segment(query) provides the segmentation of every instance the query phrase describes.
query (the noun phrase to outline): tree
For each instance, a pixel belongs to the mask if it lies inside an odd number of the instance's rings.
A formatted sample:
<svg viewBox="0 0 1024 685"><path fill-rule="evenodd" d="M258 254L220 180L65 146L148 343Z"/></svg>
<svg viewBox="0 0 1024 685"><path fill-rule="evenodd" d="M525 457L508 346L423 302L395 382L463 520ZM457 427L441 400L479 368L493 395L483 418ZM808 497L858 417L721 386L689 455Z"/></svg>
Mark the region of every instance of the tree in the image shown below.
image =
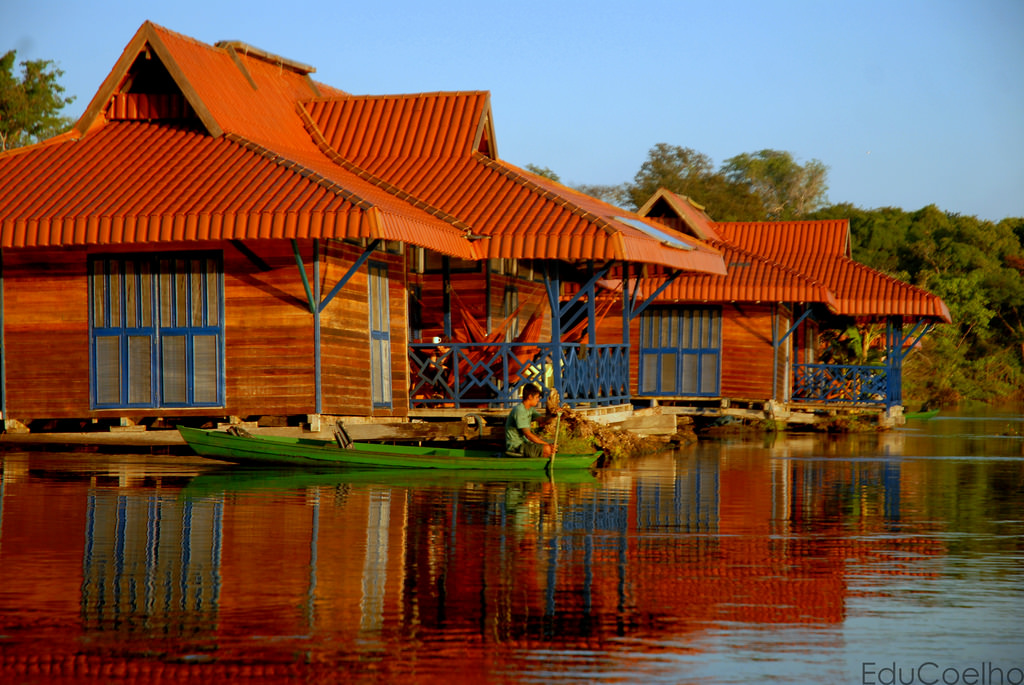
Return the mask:
<svg viewBox="0 0 1024 685"><path fill-rule="evenodd" d="M690 148L658 143L649 151L648 156L631 183L625 184L624 191L634 209L642 206L658 189L663 187L673 192L690 197L705 207L709 216L718 221L758 220L764 218L764 208L759 199L745 186L731 182L720 172L715 170L711 158Z"/></svg>
<svg viewBox="0 0 1024 685"><path fill-rule="evenodd" d="M598 184L579 184L572 186L577 191L618 207L629 207L632 202L625 188L625 184L614 185Z"/></svg>
<svg viewBox="0 0 1024 685"><path fill-rule="evenodd" d="M542 167L529 163L531 164L526 164L525 169L532 173L556 182L561 182L560 176L548 167Z"/></svg>
<svg viewBox="0 0 1024 685"><path fill-rule="evenodd" d="M14 73L16 51L12 50L0 57L0 151L36 142L60 133L71 125L72 120L59 114L63 107L72 102L74 97L62 97L65 89L57 82L64 72L54 67L51 60L34 60L21 62L22 71L20 79Z"/></svg>
<svg viewBox="0 0 1024 685"><path fill-rule="evenodd" d="M888 207L871 210L861 209L849 203L843 203L821 208L801 218L817 220L842 219L849 220L853 258L860 263L893 276L897 276L902 270L899 253L906 240L907 232L912 220L911 215L900 209Z"/></svg>
<svg viewBox="0 0 1024 685"><path fill-rule="evenodd" d="M726 160L721 170L730 182L746 187L763 202L769 220L784 220L800 218L825 204L827 189L827 166L817 160L812 160L803 165L797 163L789 152L765 149L755 153L744 153Z"/></svg>

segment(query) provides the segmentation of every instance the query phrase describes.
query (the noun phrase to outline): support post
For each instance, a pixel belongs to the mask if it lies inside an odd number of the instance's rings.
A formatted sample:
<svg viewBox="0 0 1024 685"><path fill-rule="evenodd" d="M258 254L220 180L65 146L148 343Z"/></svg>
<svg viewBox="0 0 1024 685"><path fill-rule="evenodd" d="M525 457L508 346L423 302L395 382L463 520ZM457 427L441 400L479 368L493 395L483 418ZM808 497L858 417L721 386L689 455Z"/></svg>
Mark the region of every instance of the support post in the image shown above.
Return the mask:
<svg viewBox="0 0 1024 685"><path fill-rule="evenodd" d="M314 360L314 396L315 413L319 414L322 410L321 372L321 343L320 316L319 239L313 239L313 286L311 287L299 249L297 240L293 239L291 241L295 258L308 300L308 305L313 316Z"/></svg>
<svg viewBox="0 0 1024 685"><path fill-rule="evenodd" d="M587 309L588 321L587 327L588 333L588 341L589 345L593 346L597 345L596 328L596 279L594 271L594 264L592 260L588 262L588 269L589 273L587 299L588 297L588 305ZM607 272L607 268L602 270L602 274Z"/></svg>
<svg viewBox="0 0 1024 685"><path fill-rule="evenodd" d="M632 320L631 311L633 303L631 296L630 280L631 264L628 262L623 262L622 299L622 343L629 351L630 347L630 327Z"/></svg>
<svg viewBox="0 0 1024 685"><path fill-rule="evenodd" d="M5 321L4 310L5 288L3 266L3 251L0 249L0 419L6 420L7 415L6 408L6 359L5 336Z"/></svg>
<svg viewBox="0 0 1024 685"><path fill-rule="evenodd" d="M552 319L551 331L552 335L552 361L553 381L560 398L564 400L562 376L562 363L563 351L561 338L562 334L560 292L560 280L558 272L558 266L557 262L547 261L545 265L545 286L547 291Z"/></svg>
<svg viewBox="0 0 1024 685"><path fill-rule="evenodd" d="M449 341L452 339L451 295L450 297L451 280L450 258L446 256L442 258L442 265L443 291L442 295L443 299L443 326L444 334Z"/></svg>
<svg viewBox="0 0 1024 685"><path fill-rule="evenodd" d="M368 245L343 276L339 280L329 292L318 305L319 311L323 311L326 307L347 283L351 278L366 262L380 244L381 239L375 239Z"/></svg>
<svg viewBox="0 0 1024 685"><path fill-rule="evenodd" d="M771 400L775 401L777 397L778 371L779 343L777 330L778 322L778 303L773 303L771 311L771 327L773 355Z"/></svg>
<svg viewBox="0 0 1024 685"><path fill-rule="evenodd" d="M319 415L322 411L322 370L321 327L320 306L316 304L313 308L314 346L314 357L315 413ZM313 239L313 303L319 303L321 287L319 255L320 239Z"/></svg>

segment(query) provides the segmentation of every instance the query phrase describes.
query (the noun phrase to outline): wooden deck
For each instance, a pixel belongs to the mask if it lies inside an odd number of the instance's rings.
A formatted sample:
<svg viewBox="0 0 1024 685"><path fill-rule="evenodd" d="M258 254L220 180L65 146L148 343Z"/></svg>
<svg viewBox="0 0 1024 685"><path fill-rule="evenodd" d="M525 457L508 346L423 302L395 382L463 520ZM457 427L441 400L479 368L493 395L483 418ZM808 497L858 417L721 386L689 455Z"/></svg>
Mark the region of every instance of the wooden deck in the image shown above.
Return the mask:
<svg viewBox="0 0 1024 685"><path fill-rule="evenodd" d="M734 399L730 398L667 397L636 397L638 402L648 402L653 406L659 407L663 413L710 419L725 417L751 421L768 420L795 427L808 427L823 426L844 418L877 421L879 428L886 429L900 426L905 423L902 406L897 406L887 409L876 404L795 402L783 402L771 400Z"/></svg>

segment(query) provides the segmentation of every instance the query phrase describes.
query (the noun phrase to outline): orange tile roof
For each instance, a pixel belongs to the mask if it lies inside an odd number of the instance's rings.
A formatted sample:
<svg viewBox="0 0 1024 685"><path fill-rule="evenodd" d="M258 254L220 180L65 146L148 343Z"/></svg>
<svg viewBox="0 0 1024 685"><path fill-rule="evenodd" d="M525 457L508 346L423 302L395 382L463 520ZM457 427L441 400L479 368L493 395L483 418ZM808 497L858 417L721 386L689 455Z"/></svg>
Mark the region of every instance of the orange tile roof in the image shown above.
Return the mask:
<svg viewBox="0 0 1024 685"><path fill-rule="evenodd" d="M718 222L714 224L722 240L734 243L769 258L789 263L803 259L805 263L816 262L820 257L831 256L852 259L850 244L848 219L836 220L740 222Z"/></svg>
<svg viewBox="0 0 1024 685"><path fill-rule="evenodd" d="M850 256L849 223L845 220L824 220L819 221L765 222L732 222L715 224L723 241L736 245L787 266L823 284L835 294L840 313L854 317L901 316L951 322L949 310L942 300L922 289L906 283L854 261Z"/></svg>
<svg viewBox="0 0 1024 685"><path fill-rule="evenodd" d="M0 155L0 245L10 247L140 241L272 237L378 237L403 241L467 259L506 257L641 261L674 269L725 273L720 253L697 240L661 235L653 223L499 161L487 92L355 97L310 79L311 68L238 43L206 44L146 22L132 39L69 136L26 152ZM131 70L153 58L162 66L181 94L133 92ZM140 121L163 108L175 116L174 126ZM187 117L192 130L181 127Z"/></svg>
<svg viewBox="0 0 1024 685"><path fill-rule="evenodd" d="M320 99L306 103L308 125L332 159L393 192L406 193L488 239L483 248L489 258L556 258L565 260L612 259L653 263L678 269L724 274L720 253L691 237L663 235L659 226L633 214L494 158L488 94L474 92ZM486 142L491 154L479 151Z"/></svg>
<svg viewBox="0 0 1024 685"><path fill-rule="evenodd" d="M658 302L718 303L725 302L815 302L823 304L833 311L839 311L840 304L831 290L806 275L758 255L725 243L719 243L719 247L722 251L728 271L727 276L714 276L702 274L683 274L659 295Z"/></svg>
<svg viewBox="0 0 1024 685"><path fill-rule="evenodd" d="M728 266L728 276L718 278L695 274L682 276L659 296L659 301L690 302L764 301L769 302L820 302L839 314L862 318L893 316L948 322L952 321L948 309L940 298L854 261L851 256L848 220L769 222L713 222L683 196L661 189L639 210L671 226L708 236L708 242L722 251Z"/></svg>
<svg viewBox="0 0 1024 685"><path fill-rule="evenodd" d="M404 241L468 260L478 256L466 232L370 184L324 158L306 132L296 111L296 100L323 92L302 72L276 66L265 60L207 46L146 22L133 39L71 134L34 148L0 156L0 247L23 247L155 241L280 238L379 238ZM159 57L202 125L200 129L135 121L108 121L108 106L137 57L150 51Z"/></svg>
<svg viewBox="0 0 1024 685"><path fill-rule="evenodd" d="M470 246L462 232L410 206L409 211L388 212L395 199L355 177L345 185L364 191L359 195L305 169L300 169L232 137L213 138L185 128L172 129L154 124L113 122L76 141L46 145L29 154L0 156L0 193L2 248L189 240L336 237L359 237L401 240L414 231L420 243L447 254L471 257Z"/></svg>

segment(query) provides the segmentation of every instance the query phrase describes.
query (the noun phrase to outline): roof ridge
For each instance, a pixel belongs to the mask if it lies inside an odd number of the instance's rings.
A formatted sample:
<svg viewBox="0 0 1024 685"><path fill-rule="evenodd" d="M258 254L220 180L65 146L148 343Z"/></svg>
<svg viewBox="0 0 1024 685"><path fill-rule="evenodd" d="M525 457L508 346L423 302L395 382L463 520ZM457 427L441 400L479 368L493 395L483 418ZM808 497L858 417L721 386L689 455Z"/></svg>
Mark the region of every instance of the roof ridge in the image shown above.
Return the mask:
<svg viewBox="0 0 1024 685"><path fill-rule="evenodd" d="M345 188L340 184L305 166L267 147L232 132L225 132L224 137L246 149L259 155L280 166L295 172L304 178L308 179L328 190L336 193L363 211L375 207L374 203Z"/></svg>
<svg viewBox="0 0 1024 685"><path fill-rule="evenodd" d="M423 211L445 221L468 235L472 235L472 228L454 216L428 203L400 188L382 179L344 158L330 145L301 102L295 105L304 126L319 150L331 161L368 182Z"/></svg>
<svg viewBox="0 0 1024 685"><path fill-rule="evenodd" d="M473 156L484 165L539 194L545 199L554 201L561 206L568 209L573 214L595 223L605 232L610 235L617 236L621 233L605 219L581 207L569 199L558 195L530 178L526 172L502 160L490 158L474 150ZM575 193L584 194L577 191L565 187ZM628 213L625 209L620 211Z"/></svg>
<svg viewBox="0 0 1024 685"><path fill-rule="evenodd" d="M382 94L347 94L343 96L326 96L315 98L311 98L306 101L349 99L407 99L425 97L458 96L469 95L489 95L490 90L455 90L453 91L430 91L414 93Z"/></svg>
<svg viewBox="0 0 1024 685"><path fill-rule="evenodd" d="M308 75L316 71L315 67L298 61L275 54L239 40L223 40L215 42L213 48L240 52L244 57L258 59L277 66L283 66L303 75Z"/></svg>
<svg viewBox="0 0 1024 685"><path fill-rule="evenodd" d="M736 221L720 221L712 220L713 224L736 225L760 225L771 224L775 225L780 224L826 224L841 223L849 221L849 219L841 218L835 218L831 219L800 219L778 220L758 220Z"/></svg>
<svg viewBox="0 0 1024 685"><path fill-rule="evenodd" d="M148 26L154 30L168 34L178 39L190 42L196 45L208 48L212 48L213 46L189 35L173 30L149 20L143 22L143 27Z"/></svg>

